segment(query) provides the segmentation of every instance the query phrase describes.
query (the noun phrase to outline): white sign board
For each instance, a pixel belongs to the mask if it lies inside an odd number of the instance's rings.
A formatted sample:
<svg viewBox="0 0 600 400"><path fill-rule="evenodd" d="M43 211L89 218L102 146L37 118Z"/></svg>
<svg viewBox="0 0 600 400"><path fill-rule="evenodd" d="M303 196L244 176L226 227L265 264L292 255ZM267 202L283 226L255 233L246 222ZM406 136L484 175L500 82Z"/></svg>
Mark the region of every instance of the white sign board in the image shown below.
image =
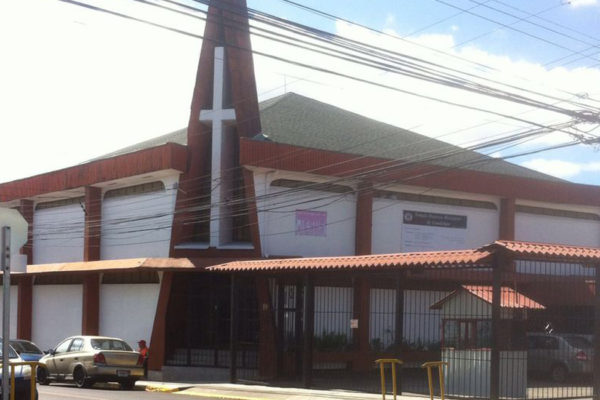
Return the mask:
<svg viewBox="0 0 600 400"><path fill-rule="evenodd" d="M0 228L6 226L11 227L11 268L12 272L25 272L27 260L25 255L20 255L20 249L27 243L28 226L27 222L17 210L5 208L0 208Z"/></svg>
<svg viewBox="0 0 600 400"><path fill-rule="evenodd" d="M416 211L412 211L404 210L403 215L402 238L402 252L434 251L464 249L465 248L467 227L467 216Z"/></svg>

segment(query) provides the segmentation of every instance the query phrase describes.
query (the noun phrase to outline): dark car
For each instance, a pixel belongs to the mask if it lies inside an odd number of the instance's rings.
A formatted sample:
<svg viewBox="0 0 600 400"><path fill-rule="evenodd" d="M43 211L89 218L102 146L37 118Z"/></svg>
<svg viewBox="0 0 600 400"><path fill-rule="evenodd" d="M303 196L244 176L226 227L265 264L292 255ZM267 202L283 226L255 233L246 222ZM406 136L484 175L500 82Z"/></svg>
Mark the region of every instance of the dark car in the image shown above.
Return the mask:
<svg viewBox="0 0 600 400"><path fill-rule="evenodd" d="M11 347L18 353L22 360L27 361L37 361L44 356L44 352L37 347L33 342L27 340L19 339L10 340Z"/></svg>
<svg viewBox="0 0 600 400"><path fill-rule="evenodd" d="M14 366L15 380L15 400L31 400L31 368L28 366ZM23 362L23 361L12 347L9 347L9 359L11 364ZM0 339L0 362L2 357L2 344ZM35 394L35 399L38 399L37 388ZM0 397L3 389L0 384ZM0 367L0 378L1 380L2 372Z"/></svg>
<svg viewBox="0 0 600 400"><path fill-rule="evenodd" d="M36 372L40 384L48 384L52 381L72 381L80 388L92 386L95 382L118 382L123 389L131 390L135 387L135 382L143 377L144 373L143 364L144 360L140 353L135 351L124 341L118 338L94 336L75 336L66 339L60 343L46 355L40 359L41 364Z"/></svg>

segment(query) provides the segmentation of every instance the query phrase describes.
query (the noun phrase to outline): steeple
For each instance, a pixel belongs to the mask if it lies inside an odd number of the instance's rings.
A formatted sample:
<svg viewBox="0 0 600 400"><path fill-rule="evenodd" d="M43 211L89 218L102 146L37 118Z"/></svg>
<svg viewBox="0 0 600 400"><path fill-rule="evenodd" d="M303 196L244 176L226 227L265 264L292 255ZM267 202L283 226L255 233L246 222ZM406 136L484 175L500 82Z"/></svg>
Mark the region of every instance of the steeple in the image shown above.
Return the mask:
<svg viewBox="0 0 600 400"><path fill-rule="evenodd" d="M181 250L195 250L232 248L239 249L256 248L257 238L251 238L247 201L249 196L239 163L239 137L252 137L260 133L260 120L249 28L248 12L245 0L211 0L209 7L188 124L188 171L180 178L171 244L171 255Z"/></svg>

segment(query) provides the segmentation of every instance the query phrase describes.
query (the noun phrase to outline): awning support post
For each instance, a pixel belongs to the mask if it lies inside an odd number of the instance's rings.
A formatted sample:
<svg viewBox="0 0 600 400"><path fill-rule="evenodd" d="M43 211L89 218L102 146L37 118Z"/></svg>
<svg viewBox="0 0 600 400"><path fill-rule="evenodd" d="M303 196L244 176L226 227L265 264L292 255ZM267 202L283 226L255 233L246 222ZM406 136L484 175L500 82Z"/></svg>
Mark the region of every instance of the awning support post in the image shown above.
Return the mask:
<svg viewBox="0 0 600 400"><path fill-rule="evenodd" d="M230 289L230 383L237 383L237 350L238 304L238 296L237 279L235 274L231 274Z"/></svg>
<svg viewBox="0 0 600 400"><path fill-rule="evenodd" d="M593 365L593 396L594 400L600 400L600 290L599 286L600 276L600 264L595 264L595 287L594 310L594 325L593 346L594 350Z"/></svg>
<svg viewBox="0 0 600 400"><path fill-rule="evenodd" d="M492 286L491 333L492 344L490 358L490 400L499 400L500 378L500 351L501 339L500 335L501 315L501 295L502 273L502 268L505 258L497 255L494 258L494 262L492 270Z"/></svg>
<svg viewBox="0 0 600 400"><path fill-rule="evenodd" d="M304 307L303 314L304 318L303 351L303 380L305 388L310 388L312 384L313 345L314 327L314 284L312 276L309 274L305 274L304 295Z"/></svg>

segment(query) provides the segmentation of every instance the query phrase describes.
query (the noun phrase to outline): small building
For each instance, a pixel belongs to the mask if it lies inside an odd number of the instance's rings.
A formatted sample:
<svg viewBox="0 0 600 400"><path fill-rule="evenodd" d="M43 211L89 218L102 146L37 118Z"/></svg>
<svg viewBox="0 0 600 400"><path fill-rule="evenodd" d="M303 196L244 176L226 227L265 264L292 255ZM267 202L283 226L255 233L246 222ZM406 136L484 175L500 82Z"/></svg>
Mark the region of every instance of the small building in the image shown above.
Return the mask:
<svg viewBox="0 0 600 400"><path fill-rule="evenodd" d="M441 360L449 363L445 373L448 395L490 398L490 373L492 345L492 304L493 290L491 286L464 285L433 305L431 309L441 310L442 322L442 347ZM527 383L527 354L525 330L525 322L528 310L543 310L544 306L508 287L502 287L500 297L499 346L500 366L500 397L522 398L526 397Z"/></svg>

